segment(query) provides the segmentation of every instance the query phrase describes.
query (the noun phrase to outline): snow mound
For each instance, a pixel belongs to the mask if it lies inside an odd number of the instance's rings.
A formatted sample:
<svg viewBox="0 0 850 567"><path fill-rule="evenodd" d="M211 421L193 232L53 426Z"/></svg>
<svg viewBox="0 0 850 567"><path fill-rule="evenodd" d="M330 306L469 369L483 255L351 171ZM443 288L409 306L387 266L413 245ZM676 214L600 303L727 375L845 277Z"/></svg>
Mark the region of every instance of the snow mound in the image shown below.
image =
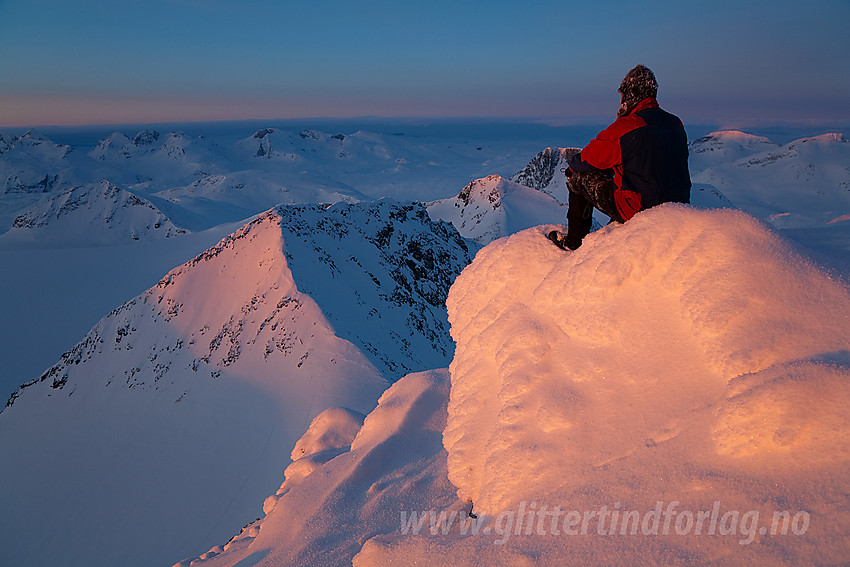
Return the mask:
<svg viewBox="0 0 850 567"><path fill-rule="evenodd" d="M431 218L451 222L462 236L473 240L480 244L486 244L496 239L539 224L560 222L564 220L565 208L551 196L543 192L503 178L497 174L472 181L456 197L432 202L426 206Z"/></svg>
<svg viewBox="0 0 850 567"><path fill-rule="evenodd" d="M445 423L449 384L448 372L443 369L407 375L383 393L376 408L368 415L350 447L321 466L321 474L310 474L296 483L284 482L274 501L276 505L267 507L267 516L249 526L223 546L216 546L198 558L181 561L174 567L198 566L209 567L243 565L349 565L365 541L377 534L392 533L398 529L400 504L424 510L438 503L447 506L455 500L445 476L445 454L440 439ZM331 424L352 423L335 409L325 417ZM308 431L299 443L312 444L313 433ZM323 428L321 414L314 422L317 431Z"/></svg>
<svg viewBox="0 0 850 567"><path fill-rule="evenodd" d="M462 499L472 499L476 510L494 515L533 502L599 508L598 502L639 504L650 511L658 500L675 501L692 510L710 509L715 499L744 510L786 506L817 512L821 529L808 541L807 553L837 526L850 526L845 490L850 449L850 421L844 409L849 402L850 296L845 287L791 252L785 244L747 214L731 211L705 211L669 204L640 214L628 223L594 232L577 252L565 254L545 240L545 228L530 229L494 243L481 251L452 287L447 304L457 350L451 366L452 391L444 443L448 453L448 474ZM785 554L787 541L770 541Z"/></svg>
<svg viewBox="0 0 850 567"><path fill-rule="evenodd" d="M307 432L299 439L294 448L291 456L294 461L304 456L335 449L350 446L363 424L365 416L358 412L345 408L329 408L314 418Z"/></svg>
<svg viewBox="0 0 850 567"><path fill-rule="evenodd" d="M15 220L10 231L3 236L3 240L14 240L19 242L36 241L43 243L67 245L81 244L88 245L102 245L143 240L155 240L183 235L186 231L175 226L167 216L150 202L105 180L99 183L79 186L28 207Z"/></svg>
<svg viewBox="0 0 850 567"><path fill-rule="evenodd" d="M312 422L307 431L296 443L291 454L292 462L284 472L285 480L275 494L264 500L263 511L268 515L281 497L292 488L333 458L349 450L354 439L362 427L365 417L362 413L346 408L331 407L319 414Z"/></svg>
<svg viewBox="0 0 850 567"><path fill-rule="evenodd" d="M850 300L847 290L792 253L759 223L739 211L700 211L683 205L667 205L639 214L628 223L593 233L578 252L564 253L545 240L546 227L534 228L497 241L482 250L452 287L448 304L458 348L449 372L442 370L407 375L386 391L349 446L293 483L288 477L266 514L231 540L180 566L295 565L431 565L710 564L764 564L839 563L850 551L845 535L850 524L846 491L850 442L845 408L850 399L848 357ZM356 427L345 415L333 413L317 420L299 444L309 451L325 429ZM478 518L468 516L470 497Z"/></svg>

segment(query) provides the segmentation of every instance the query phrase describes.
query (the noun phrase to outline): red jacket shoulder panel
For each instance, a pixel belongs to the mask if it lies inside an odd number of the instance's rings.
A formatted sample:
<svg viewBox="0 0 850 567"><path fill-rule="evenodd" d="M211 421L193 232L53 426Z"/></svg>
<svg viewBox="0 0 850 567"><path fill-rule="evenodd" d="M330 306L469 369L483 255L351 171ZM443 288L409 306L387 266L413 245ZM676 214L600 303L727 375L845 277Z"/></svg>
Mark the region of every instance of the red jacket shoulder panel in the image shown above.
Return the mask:
<svg viewBox="0 0 850 567"><path fill-rule="evenodd" d="M620 118L602 131L581 150L580 159L595 168L600 169L610 169L622 164L620 141L622 136L638 128L645 126L645 121L634 113Z"/></svg>

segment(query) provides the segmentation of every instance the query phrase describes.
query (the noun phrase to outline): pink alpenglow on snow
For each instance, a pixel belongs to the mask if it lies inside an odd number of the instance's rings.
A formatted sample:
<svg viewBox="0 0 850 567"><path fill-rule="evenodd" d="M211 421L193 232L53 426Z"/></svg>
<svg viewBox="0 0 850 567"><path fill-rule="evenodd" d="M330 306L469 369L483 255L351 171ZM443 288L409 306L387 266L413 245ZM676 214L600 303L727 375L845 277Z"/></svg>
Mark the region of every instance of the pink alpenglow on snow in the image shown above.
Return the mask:
<svg viewBox="0 0 850 567"><path fill-rule="evenodd" d="M457 349L450 369L407 375L388 389L357 432L358 417L339 409L317 418L299 445L312 473L287 480L266 508L268 514L226 545L180 565L354 565L358 567L417 565L727 564L836 564L850 557L848 487L850 375L850 295L846 287L794 252L759 222L741 212L666 205L641 213L624 225L610 226L590 235L579 251L566 254L544 238L551 226L534 227L497 241L482 249L452 286L447 306ZM340 452L330 460L316 458L322 451ZM338 441L317 444L331 432ZM478 518L468 517L470 499Z"/></svg>
<svg viewBox="0 0 850 567"><path fill-rule="evenodd" d="M821 557L826 563L847 557L847 497L850 432L846 408L850 395L847 353L850 348L850 296L846 288L798 256L754 219L735 211L700 211L684 206L663 206L591 235L587 247L568 255L547 243L538 227L498 241L481 251L453 285L448 302L452 334L458 345L451 367L452 391L444 442L448 452L448 473L461 498L473 500L476 511L493 516L531 502L575 510L654 509L658 502L677 502L680 509L709 511L717 500L727 509L761 512L761 518L771 518L776 509L811 513L810 527L802 537L770 537L759 530L752 545L741 546L737 538L620 539L578 543L577 553L600 560L616 550L641 560L665 558L665 562L705 561L731 552L736 561L757 559L792 564Z"/></svg>

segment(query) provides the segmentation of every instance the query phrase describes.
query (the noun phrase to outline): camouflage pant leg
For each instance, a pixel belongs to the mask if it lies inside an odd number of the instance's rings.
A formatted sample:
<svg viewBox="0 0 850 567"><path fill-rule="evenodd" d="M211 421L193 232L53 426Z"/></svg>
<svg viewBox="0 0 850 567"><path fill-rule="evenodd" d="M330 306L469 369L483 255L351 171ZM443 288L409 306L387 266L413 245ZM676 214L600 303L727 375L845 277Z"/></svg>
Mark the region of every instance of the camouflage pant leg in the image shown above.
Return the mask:
<svg viewBox="0 0 850 567"><path fill-rule="evenodd" d="M614 185L613 178L608 174L601 172L578 172L568 178L567 183L570 192L582 196L589 204L598 209L613 220L619 222L624 222L617 209L614 198Z"/></svg>

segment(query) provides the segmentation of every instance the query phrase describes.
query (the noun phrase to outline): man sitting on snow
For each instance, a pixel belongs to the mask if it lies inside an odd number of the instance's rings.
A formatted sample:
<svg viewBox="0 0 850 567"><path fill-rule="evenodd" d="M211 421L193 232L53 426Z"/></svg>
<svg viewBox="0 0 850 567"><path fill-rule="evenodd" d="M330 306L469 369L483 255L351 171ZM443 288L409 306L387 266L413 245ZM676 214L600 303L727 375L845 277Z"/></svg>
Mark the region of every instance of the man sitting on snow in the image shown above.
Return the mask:
<svg viewBox="0 0 850 567"><path fill-rule="evenodd" d="M593 206L620 224L627 221L638 212L665 202L689 203L691 185L688 167L688 151L686 131L680 119L660 108L656 99L658 84L652 71L643 65L638 65L627 73L618 90L621 95L621 104L616 121L600 133L582 151L571 158L566 172L569 197L567 217L568 230L566 235L554 230L547 236L563 249L576 250L591 229Z"/></svg>

